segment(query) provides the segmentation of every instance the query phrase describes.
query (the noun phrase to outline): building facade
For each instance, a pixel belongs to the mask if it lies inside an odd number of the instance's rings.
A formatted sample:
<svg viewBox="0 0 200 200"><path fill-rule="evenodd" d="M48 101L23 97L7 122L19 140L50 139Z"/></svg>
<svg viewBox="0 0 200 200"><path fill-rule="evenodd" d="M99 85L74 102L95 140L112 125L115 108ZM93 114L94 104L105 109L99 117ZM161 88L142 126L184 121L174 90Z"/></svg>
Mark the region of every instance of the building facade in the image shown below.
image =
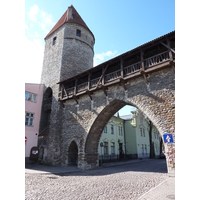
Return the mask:
<svg viewBox="0 0 200 200"><path fill-rule="evenodd" d="M127 115L119 117L113 116L109 121L105 127L100 140L98 149L99 155L99 159L104 161L108 160L112 161L112 160L120 158L120 151L124 150L123 151L126 158L134 159L135 158L150 158L150 135L149 137L150 126L149 121L144 115L141 111L137 110L136 111L132 111L130 115ZM152 123L152 134L151 138L153 146L153 157L158 158L162 149L162 145L161 136L156 128ZM101 148L101 143L103 144Z"/></svg>
<svg viewBox="0 0 200 200"><path fill-rule="evenodd" d="M36 84L26 83L25 86L25 161L26 163L29 162L30 152L32 147L37 147L38 143L39 127L40 118L41 114L41 110L43 95L43 91L44 85L42 84Z"/></svg>
<svg viewBox="0 0 200 200"><path fill-rule="evenodd" d="M153 157L159 157L160 153L160 143L162 146L162 139L157 129L156 128L148 119L141 111L137 109L136 111L132 111L130 116L125 118L125 127L126 147L126 153L128 157L135 158L146 158L150 157L150 126L152 126L151 135L151 140L153 145L152 149L153 153Z"/></svg>
<svg viewBox="0 0 200 200"><path fill-rule="evenodd" d="M102 158L105 162L107 160L110 161L115 160L120 158L120 152L125 151L124 148L124 120L119 117L113 116L109 121L105 127L101 137L100 139L98 150L100 161ZM100 144L103 144L102 147Z"/></svg>
<svg viewBox="0 0 200 200"><path fill-rule="evenodd" d="M39 147L42 153L40 158L44 163L52 165L66 165L73 164L82 169L88 169L99 166L99 159L98 144L106 123L115 112L125 105L135 105L149 116L152 114L151 120L155 122L161 133L169 129L174 130L174 72L170 69L163 69L173 64L173 57L159 41L165 37L158 39L154 48L155 41L146 44L143 52L139 47L109 61L102 64L98 67L93 68L93 60L94 52L93 48L95 40L94 36L73 6L70 6L60 19L45 38L45 48L41 82L44 86L44 97L40 127ZM171 110L168 124L166 129L165 124L167 115L163 117L155 112L159 107L163 108L169 104ZM141 151L137 148L136 154L140 156L140 154L148 154L148 147L145 145L148 139L144 136L139 143ZM150 64L152 59L162 57L161 52L163 56L162 65L159 69L164 71L158 73ZM151 84L151 93L147 86L147 76L143 73L145 69L140 67L144 65L144 57L147 66L154 75L148 77ZM164 101L161 105L154 96L161 96L171 99ZM166 92L163 85L170 86ZM142 133L145 128L141 125ZM108 88L104 86L106 81ZM139 78L134 80L135 75ZM131 81L126 82L124 78ZM134 133L137 137L138 132ZM151 105L148 103L152 101ZM171 41L174 41L172 37Z"/></svg>

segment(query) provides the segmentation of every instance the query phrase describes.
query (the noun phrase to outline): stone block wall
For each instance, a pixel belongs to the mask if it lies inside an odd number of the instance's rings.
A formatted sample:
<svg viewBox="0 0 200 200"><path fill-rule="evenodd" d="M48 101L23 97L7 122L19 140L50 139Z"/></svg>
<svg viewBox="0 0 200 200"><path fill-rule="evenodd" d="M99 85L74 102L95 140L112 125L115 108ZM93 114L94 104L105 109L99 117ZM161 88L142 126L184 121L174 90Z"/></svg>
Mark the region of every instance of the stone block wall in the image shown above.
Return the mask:
<svg viewBox="0 0 200 200"><path fill-rule="evenodd" d="M62 62L61 75L60 79L61 81L81 73L82 72L93 67L93 59L94 53L93 49L94 43L94 39L91 33L87 30L79 25L67 23L65 26L63 49ZM76 36L76 31L78 30L82 31L81 32L81 36Z"/></svg>

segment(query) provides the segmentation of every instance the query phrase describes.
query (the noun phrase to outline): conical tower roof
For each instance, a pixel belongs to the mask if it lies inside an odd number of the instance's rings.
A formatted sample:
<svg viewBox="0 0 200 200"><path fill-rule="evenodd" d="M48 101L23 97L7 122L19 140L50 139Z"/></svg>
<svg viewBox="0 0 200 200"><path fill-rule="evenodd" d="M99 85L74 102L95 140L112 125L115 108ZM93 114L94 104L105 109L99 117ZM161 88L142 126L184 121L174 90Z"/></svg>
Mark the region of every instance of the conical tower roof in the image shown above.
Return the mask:
<svg viewBox="0 0 200 200"><path fill-rule="evenodd" d="M94 37L93 33L90 30L86 24L76 10L73 6L74 5L71 5L62 16L56 24L46 36L45 39L49 36L64 24L67 23L74 23L82 26L88 30L92 35Z"/></svg>

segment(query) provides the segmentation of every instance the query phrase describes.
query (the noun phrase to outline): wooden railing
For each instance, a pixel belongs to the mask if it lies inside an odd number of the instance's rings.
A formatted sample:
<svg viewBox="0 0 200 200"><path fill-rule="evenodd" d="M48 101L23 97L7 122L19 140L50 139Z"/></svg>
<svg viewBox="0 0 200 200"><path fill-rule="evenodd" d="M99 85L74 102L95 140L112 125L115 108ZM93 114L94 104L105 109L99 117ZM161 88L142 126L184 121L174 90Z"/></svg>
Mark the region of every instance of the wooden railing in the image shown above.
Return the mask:
<svg viewBox="0 0 200 200"><path fill-rule="evenodd" d="M74 88L76 87L71 87L73 88L66 89L67 96L70 96L74 94Z"/></svg>
<svg viewBox="0 0 200 200"><path fill-rule="evenodd" d="M89 84L88 82L87 82L80 84L79 83L76 87L76 93L75 95L80 93L81 92L88 90L88 84L89 86L89 90L92 89L94 89L97 85L97 83L99 88L103 83L105 86L120 78L126 78L126 79L130 76L131 78L133 73L139 72L142 67L142 61L141 61L139 62L138 62L123 68L119 70L117 70L111 73L107 74L104 75L100 82L99 82L100 78L100 77L90 80ZM170 53L169 55L170 50L163 52L154 56L144 59L144 66L145 70L153 67L159 64L165 63L165 62L170 60ZM70 96L74 95L75 91L75 87L72 87L68 89L64 89L64 87L65 86L61 87L62 92L60 90L59 94L59 98L62 99L69 98ZM172 54L172 59L175 60L175 56L176 55Z"/></svg>
<svg viewBox="0 0 200 200"><path fill-rule="evenodd" d="M113 72L105 75L104 78L105 83L107 83L113 81L117 79L121 76L121 70L120 70Z"/></svg>
<svg viewBox="0 0 200 200"><path fill-rule="evenodd" d="M77 85L77 92L80 92L86 90L88 87L88 82L84 82L86 83L83 83L79 85Z"/></svg>
<svg viewBox="0 0 200 200"><path fill-rule="evenodd" d="M147 69L161 63L166 61L169 60L169 51L165 51L165 52L158 54L154 56L148 58L144 60L144 64L146 70Z"/></svg>
<svg viewBox="0 0 200 200"><path fill-rule="evenodd" d="M99 81L100 77L99 77L95 79L92 79L90 82L90 87L92 88L96 87L96 86ZM101 82L98 84L101 85Z"/></svg>
<svg viewBox="0 0 200 200"><path fill-rule="evenodd" d="M124 77L125 77L138 71L141 69L141 62L137 62L137 63L131 65L124 68Z"/></svg>

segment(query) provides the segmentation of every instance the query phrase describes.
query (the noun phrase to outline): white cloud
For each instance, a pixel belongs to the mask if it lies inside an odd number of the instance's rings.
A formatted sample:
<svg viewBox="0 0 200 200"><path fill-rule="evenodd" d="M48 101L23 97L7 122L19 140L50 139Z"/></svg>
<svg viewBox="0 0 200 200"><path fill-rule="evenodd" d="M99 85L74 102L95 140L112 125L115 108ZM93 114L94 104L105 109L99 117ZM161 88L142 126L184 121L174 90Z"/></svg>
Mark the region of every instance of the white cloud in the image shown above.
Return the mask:
<svg viewBox="0 0 200 200"><path fill-rule="evenodd" d="M102 54L95 54L94 57L94 66L96 66L103 62L105 62L105 61L114 57L117 55L117 51L112 52L112 51L109 50L109 51L101 53Z"/></svg>
<svg viewBox="0 0 200 200"><path fill-rule="evenodd" d="M31 7L29 12L28 13L29 19L32 21L36 21L36 15L37 15L39 11L39 7L37 5L33 5L35 6Z"/></svg>
<svg viewBox="0 0 200 200"><path fill-rule="evenodd" d="M29 12L28 13L29 19L33 22L35 23L33 24L29 23L29 26L28 28L28 26L26 27L27 31L30 26L30 28L36 27L38 24L39 26L45 34L51 29L54 24L52 15L51 15L44 11L39 9L40 8L36 5L32 6L34 7L31 7Z"/></svg>
<svg viewBox="0 0 200 200"><path fill-rule="evenodd" d="M41 11L40 14L40 16L43 22L48 25L53 25L52 17L53 16L43 11Z"/></svg>

